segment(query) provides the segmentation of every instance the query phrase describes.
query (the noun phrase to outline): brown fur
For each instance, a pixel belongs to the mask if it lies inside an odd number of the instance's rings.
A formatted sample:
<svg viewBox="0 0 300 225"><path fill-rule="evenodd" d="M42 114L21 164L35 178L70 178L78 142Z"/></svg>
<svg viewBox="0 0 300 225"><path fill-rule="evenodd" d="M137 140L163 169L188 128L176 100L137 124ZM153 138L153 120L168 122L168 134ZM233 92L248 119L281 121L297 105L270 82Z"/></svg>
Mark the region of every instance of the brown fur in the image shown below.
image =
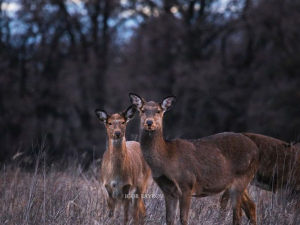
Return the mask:
<svg viewBox="0 0 300 225"><path fill-rule="evenodd" d="M258 148L249 138L241 134L231 133L223 133L196 140L185 140L181 139L167 140L163 139L162 123L163 113L172 107L175 97L171 96L158 103L152 101L147 102L134 94L130 94L132 104L138 108L140 112L141 122L140 141L142 152L151 169L153 178L163 192L165 197L166 211L166 218L167 224L174 224L177 205L179 201L181 223L185 225L188 223L188 215L191 201L191 197L202 197L214 195L228 189L232 203L233 213L233 224L241 224L241 211L243 194L249 183L253 178L258 166ZM255 205L252 201L252 205L255 213ZM153 121L149 127L149 121Z"/></svg>
<svg viewBox="0 0 300 225"><path fill-rule="evenodd" d="M115 209L118 203L123 204L125 215L124 224L127 224L128 220L128 214L130 202L133 202L133 221L135 224L139 224L139 218L141 214L144 218L146 215L146 209L141 195L144 194L147 188L151 174L151 171L141 154L140 144L138 142L130 141L125 142L125 136L126 124L129 119L127 118L125 113L114 114L106 118L101 118L101 115L96 113L100 120L105 123L108 135L108 150L104 153L101 168L101 182L107 193L107 201L110 211L110 217L114 216ZM131 194L138 195L134 199L126 197L126 194ZM120 136L116 137L116 131L121 133Z"/></svg>
<svg viewBox="0 0 300 225"><path fill-rule="evenodd" d="M256 224L256 208L255 204L250 198L248 194L247 190L245 190L242 200L242 208L245 213L251 224ZM228 190L226 190L223 194L220 199L220 205L221 211L224 211L228 203L230 196L230 194Z"/></svg>
<svg viewBox="0 0 300 225"><path fill-rule="evenodd" d="M255 185L260 188L268 191L277 192L278 190L282 190L286 192L286 197L290 200L300 197L300 144L293 146L283 141L270 137L258 134L248 133L244 133L245 136L250 138L259 148L259 165L255 177L251 183ZM245 206L244 210L246 213L253 208L251 204L247 204L249 196L245 191L243 199L244 199L243 203ZM229 192L225 192L221 198L221 208L225 208L227 204L228 200ZM296 199L298 203L297 203L295 207L299 209L300 199ZM253 220L254 216L250 214L250 220Z"/></svg>
<svg viewBox="0 0 300 225"><path fill-rule="evenodd" d="M290 144L274 138L258 134L248 133L243 134L248 137L255 142L259 149L259 165L258 170L255 177L254 184L259 187L266 190L275 192L280 189L285 191L288 187L290 194L296 193L300 193L300 154L299 150Z"/></svg>

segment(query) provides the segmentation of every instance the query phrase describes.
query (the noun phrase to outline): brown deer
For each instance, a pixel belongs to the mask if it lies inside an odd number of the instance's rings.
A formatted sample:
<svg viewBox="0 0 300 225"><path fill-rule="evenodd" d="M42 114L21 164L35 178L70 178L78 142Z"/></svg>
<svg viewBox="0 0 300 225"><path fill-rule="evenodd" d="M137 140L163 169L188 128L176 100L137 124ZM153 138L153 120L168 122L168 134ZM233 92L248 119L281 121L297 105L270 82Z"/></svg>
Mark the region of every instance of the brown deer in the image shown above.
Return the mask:
<svg viewBox="0 0 300 225"><path fill-rule="evenodd" d="M259 148L259 165L255 177L251 183L252 184L264 190L271 191L274 193L279 190L285 192L288 200L296 200L297 202L296 207L299 211L300 201L300 146L299 144L295 146L280 140L270 137L258 134L250 133L242 133L247 137L251 139ZM221 208L224 209L228 202L229 196L229 192L225 191L221 198ZM251 205L248 205L243 201L244 208L243 208L246 213L250 210ZM244 200L249 198L247 192L245 192L243 198Z"/></svg>
<svg viewBox="0 0 300 225"><path fill-rule="evenodd" d="M292 195L299 193L300 195L300 155L298 150L292 145L283 141L270 137L258 134L248 133L243 134L248 137L258 146L259 150L259 165L256 174L255 178L252 183L253 183L258 187L265 190L269 191L273 191L274 193L278 190L286 190L287 187L289 192Z"/></svg>
<svg viewBox="0 0 300 225"><path fill-rule="evenodd" d="M191 200L191 197L202 197L214 195L225 190L229 191L232 204L233 214L233 224L240 224L242 213L241 209L243 194L249 183L253 178L258 166L258 149L254 142L243 134L231 133L222 133L196 140L186 140L182 139L166 140L163 137L163 128L162 126L164 113L172 107L175 101L176 97L172 96L167 97L159 103L152 101L148 102L136 94L130 93L129 96L132 103L140 112L140 141L142 152L147 162L151 169L153 178L160 188L165 196L166 216L166 220L167 224L174 224L176 215L177 205L179 201L180 215L180 220L183 225L188 224L188 217ZM255 215L255 205L249 197L248 202L254 209ZM250 221L254 223L257 221Z"/></svg>
<svg viewBox="0 0 300 225"><path fill-rule="evenodd" d="M107 192L107 201L110 212L108 216L114 217L115 209L119 202L123 205L125 217L124 224L127 224L128 220L129 204L133 201L133 222L138 225L140 216L146 217L146 209L142 197L146 190L151 176L151 171L144 159L141 152L140 145L138 142L130 141L125 141L125 134L127 122L133 118L136 110L134 107L131 106L121 113L117 113L109 115L103 110L96 109L95 112L99 120L106 125L108 137L108 147L103 156L101 168L101 177L100 179L103 186Z"/></svg>

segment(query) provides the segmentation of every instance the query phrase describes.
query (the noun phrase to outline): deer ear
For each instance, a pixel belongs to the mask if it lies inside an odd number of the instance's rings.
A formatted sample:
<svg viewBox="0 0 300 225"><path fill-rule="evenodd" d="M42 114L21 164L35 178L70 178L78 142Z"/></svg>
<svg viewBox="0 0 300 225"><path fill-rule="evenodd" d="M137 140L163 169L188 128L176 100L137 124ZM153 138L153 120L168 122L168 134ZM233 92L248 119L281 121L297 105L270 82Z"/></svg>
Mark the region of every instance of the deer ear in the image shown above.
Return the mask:
<svg viewBox="0 0 300 225"><path fill-rule="evenodd" d="M176 100L176 96L174 95L170 96L169 96L163 99L160 104L164 112L172 108L172 107Z"/></svg>
<svg viewBox="0 0 300 225"><path fill-rule="evenodd" d="M135 114L136 110L137 109L133 106L129 106L126 110L123 111L123 116L125 117L126 121L127 122L133 118Z"/></svg>
<svg viewBox="0 0 300 225"><path fill-rule="evenodd" d="M108 116L106 112L106 111L98 109L97 110L96 108L95 113L98 118L102 123L106 123Z"/></svg>
<svg viewBox="0 0 300 225"><path fill-rule="evenodd" d="M132 93L129 93L129 97L133 106L137 108L139 110L140 110L145 102L141 97L136 94Z"/></svg>

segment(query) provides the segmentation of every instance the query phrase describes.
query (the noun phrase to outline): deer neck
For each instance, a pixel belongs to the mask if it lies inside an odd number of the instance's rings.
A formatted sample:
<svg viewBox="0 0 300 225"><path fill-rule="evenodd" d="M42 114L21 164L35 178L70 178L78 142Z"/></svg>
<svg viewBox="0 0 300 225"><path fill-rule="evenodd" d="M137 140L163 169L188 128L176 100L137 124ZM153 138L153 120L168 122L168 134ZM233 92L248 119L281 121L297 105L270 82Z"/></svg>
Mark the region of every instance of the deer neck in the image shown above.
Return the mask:
<svg viewBox="0 0 300 225"><path fill-rule="evenodd" d="M162 129L158 129L160 130L149 131L145 130L141 130L140 141L141 147L144 155L145 154L150 156L154 155L158 155L162 156L165 155L166 151L166 142L163 137L163 133Z"/></svg>
<svg viewBox="0 0 300 225"><path fill-rule="evenodd" d="M121 138L123 139L117 140L109 139L108 149L109 151L110 158L112 163L117 165L120 166L127 164L125 163L127 159L127 153L126 142L125 138Z"/></svg>
<svg viewBox="0 0 300 225"><path fill-rule="evenodd" d="M161 176L164 172L164 165L168 158L167 149L166 150L167 144L163 137L163 133L162 130L158 130L152 131L142 130L140 134L140 143L142 152L144 157L152 172L152 174L153 178Z"/></svg>

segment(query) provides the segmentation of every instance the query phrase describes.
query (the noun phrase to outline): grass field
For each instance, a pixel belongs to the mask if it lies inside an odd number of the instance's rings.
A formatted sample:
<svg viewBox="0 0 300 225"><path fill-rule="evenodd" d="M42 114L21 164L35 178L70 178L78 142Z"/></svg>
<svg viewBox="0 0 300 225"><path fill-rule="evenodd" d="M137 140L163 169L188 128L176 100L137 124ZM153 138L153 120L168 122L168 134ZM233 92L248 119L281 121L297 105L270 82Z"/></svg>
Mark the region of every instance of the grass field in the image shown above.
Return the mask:
<svg viewBox="0 0 300 225"><path fill-rule="evenodd" d="M17 166L13 165L6 165L2 166L0 174L0 200L1 204L0 213L0 224L111 224L121 224L123 216L122 213L118 213L117 219L114 221L108 217L108 210L99 181L99 165L94 164L88 171L82 172L79 166L71 165L62 170L59 166L44 167L41 163L36 168L29 172L25 172ZM264 191L250 185L249 190L250 195L255 202L257 207L257 220L258 224L292 224L294 213L293 205L284 201L286 199L279 194L274 194ZM200 198L193 198L189 218L189 224L231 224L232 220L232 213L228 204L226 211L222 213L219 208L220 194L212 197ZM158 198L149 198L145 199L147 210L147 224L164 224L165 218L164 199L160 197ZM156 187L154 181L148 189L147 193L154 194L161 194L160 190ZM243 215L243 224L248 224L247 218Z"/></svg>

